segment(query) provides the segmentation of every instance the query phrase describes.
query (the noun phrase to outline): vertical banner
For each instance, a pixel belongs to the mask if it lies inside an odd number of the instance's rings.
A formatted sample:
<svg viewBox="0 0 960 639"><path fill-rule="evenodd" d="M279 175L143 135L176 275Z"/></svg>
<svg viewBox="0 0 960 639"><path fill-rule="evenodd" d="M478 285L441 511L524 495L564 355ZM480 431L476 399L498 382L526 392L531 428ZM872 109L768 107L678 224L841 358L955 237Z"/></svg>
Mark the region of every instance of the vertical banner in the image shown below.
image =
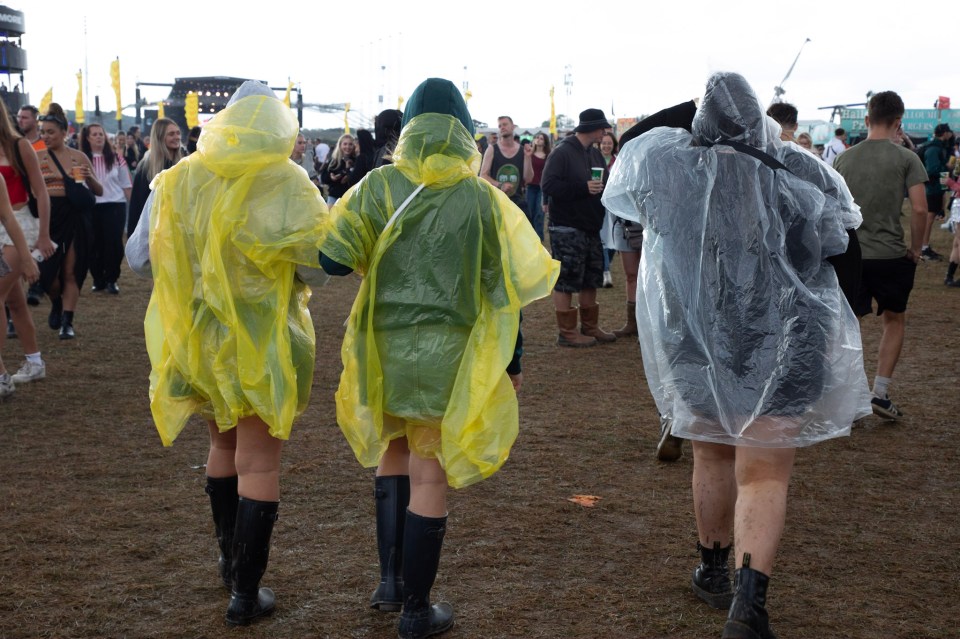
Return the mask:
<svg viewBox="0 0 960 639"><path fill-rule="evenodd" d="M348 119L348 114L350 110L350 103L346 103L344 111L344 134L350 135L350 129Z"/></svg>
<svg viewBox="0 0 960 639"><path fill-rule="evenodd" d="M283 102L286 107L289 108L291 107L291 101L290 99L291 91L294 85L295 84L288 79L288 83L284 98L283 97Z"/></svg>
<svg viewBox="0 0 960 639"><path fill-rule="evenodd" d="M189 91L186 96L185 101L185 116L187 127L191 129L199 124L198 114L199 108L199 101L198 94L193 91Z"/></svg>
<svg viewBox="0 0 960 639"><path fill-rule="evenodd" d="M165 102L161 101L159 102L158 103L158 119L163 118L165 118L164 103Z"/></svg>
<svg viewBox="0 0 960 639"><path fill-rule="evenodd" d="M85 121L85 117L83 107L83 75L81 70L76 75L78 83L78 90L75 102L75 123L82 125Z"/></svg>
<svg viewBox="0 0 960 639"><path fill-rule="evenodd" d="M118 123L118 130L122 129L122 109L120 77L120 70L119 59L118 57L111 63L110 68L111 83L115 93L116 99L116 119Z"/></svg>
<svg viewBox="0 0 960 639"><path fill-rule="evenodd" d="M44 95L41 100L39 106L39 110L41 115L45 115L51 102L53 101L52 86Z"/></svg>

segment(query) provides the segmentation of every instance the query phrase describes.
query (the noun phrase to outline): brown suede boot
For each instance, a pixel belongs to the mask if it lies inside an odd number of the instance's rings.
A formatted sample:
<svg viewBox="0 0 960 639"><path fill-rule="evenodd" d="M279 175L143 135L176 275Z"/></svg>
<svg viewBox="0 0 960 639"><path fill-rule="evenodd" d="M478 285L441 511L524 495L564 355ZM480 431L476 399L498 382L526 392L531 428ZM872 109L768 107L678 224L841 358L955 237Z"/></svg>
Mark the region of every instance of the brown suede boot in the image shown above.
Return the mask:
<svg viewBox="0 0 960 639"><path fill-rule="evenodd" d="M595 346L598 341L592 337L581 335L577 329L578 319L578 312L576 308L572 308L565 311L556 310L557 321L559 332L557 343L560 346L580 348Z"/></svg>
<svg viewBox="0 0 960 639"><path fill-rule="evenodd" d="M590 307L580 306L581 333L594 338L599 342L614 342L618 337L614 334L603 330L598 326L599 310L599 304L595 304Z"/></svg>
<svg viewBox="0 0 960 639"><path fill-rule="evenodd" d="M614 330L613 333L616 337L620 338L638 335L638 329L636 319L636 302L626 302L627 314L626 322L624 326L618 330Z"/></svg>

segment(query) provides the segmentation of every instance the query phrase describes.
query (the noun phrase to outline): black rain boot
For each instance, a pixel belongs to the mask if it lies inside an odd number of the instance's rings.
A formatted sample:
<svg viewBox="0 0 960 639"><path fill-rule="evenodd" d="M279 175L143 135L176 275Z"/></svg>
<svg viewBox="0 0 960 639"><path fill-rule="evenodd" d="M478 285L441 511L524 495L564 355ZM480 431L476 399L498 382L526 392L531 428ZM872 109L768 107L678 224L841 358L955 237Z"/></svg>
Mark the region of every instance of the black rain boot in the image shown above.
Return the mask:
<svg viewBox="0 0 960 639"><path fill-rule="evenodd" d="M48 324L51 329L56 330L60 329L62 324L63 309L62 302L62 297L51 298L51 310L48 317Z"/></svg>
<svg viewBox="0 0 960 639"><path fill-rule="evenodd" d="M692 588L697 596L715 609L727 610L730 606L733 596L729 575L728 561L731 545L721 549L720 542L715 541L712 549L704 548L698 541L697 547L701 557L701 562L694 571L692 579Z"/></svg>
<svg viewBox="0 0 960 639"><path fill-rule="evenodd" d="M769 576L749 568L750 554L744 553L743 568L735 570L734 595L723 631L722 639L777 639L770 628L768 616L765 606Z"/></svg>
<svg viewBox="0 0 960 639"><path fill-rule="evenodd" d="M74 312L72 311L63 311L62 316L59 335L59 339L63 340L74 339L75 333L73 326Z"/></svg>
<svg viewBox="0 0 960 639"><path fill-rule="evenodd" d="M268 502L239 497L236 523L232 552L231 573L233 578L232 595L226 614L226 621L230 626L247 625L259 617L272 613L275 607L275 596L271 588L259 588L259 583L267 567L271 535L277 516L278 502Z"/></svg>
<svg viewBox="0 0 960 639"><path fill-rule="evenodd" d="M404 599L403 610L398 626L398 638L403 639L421 639L442 633L454 627L453 608L448 603L430 604L429 595L437 573L447 517L439 518L423 517L407 510L404 537L402 569Z"/></svg>
<svg viewBox="0 0 960 639"><path fill-rule="evenodd" d="M207 477L207 484L204 491L210 496L211 507L220 554L218 562L218 570L224 585L228 590L232 589L232 579L230 572L234 534L236 525L238 502L238 476L219 478Z"/></svg>
<svg viewBox="0 0 960 639"><path fill-rule="evenodd" d="M954 277L958 268L958 263L950 261L944 282L945 285L950 286L955 286L954 281L955 283Z"/></svg>
<svg viewBox="0 0 960 639"><path fill-rule="evenodd" d="M380 583L370 598L370 606L384 612L396 612L401 610L403 602L402 560L405 516L410 494L409 476L381 476L375 478L375 495L378 551L380 566Z"/></svg>

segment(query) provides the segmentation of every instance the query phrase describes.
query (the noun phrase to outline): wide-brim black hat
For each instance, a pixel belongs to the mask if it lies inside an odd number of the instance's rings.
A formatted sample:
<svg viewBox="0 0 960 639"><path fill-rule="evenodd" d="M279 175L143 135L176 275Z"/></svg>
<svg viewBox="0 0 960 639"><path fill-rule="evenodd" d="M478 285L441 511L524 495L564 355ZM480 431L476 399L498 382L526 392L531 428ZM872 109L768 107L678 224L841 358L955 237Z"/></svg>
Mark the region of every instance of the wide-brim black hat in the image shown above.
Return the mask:
<svg viewBox="0 0 960 639"><path fill-rule="evenodd" d="M603 111L599 109L586 109L580 113L578 126L574 130L575 133L584 133L594 131L600 129L605 129L612 128Z"/></svg>

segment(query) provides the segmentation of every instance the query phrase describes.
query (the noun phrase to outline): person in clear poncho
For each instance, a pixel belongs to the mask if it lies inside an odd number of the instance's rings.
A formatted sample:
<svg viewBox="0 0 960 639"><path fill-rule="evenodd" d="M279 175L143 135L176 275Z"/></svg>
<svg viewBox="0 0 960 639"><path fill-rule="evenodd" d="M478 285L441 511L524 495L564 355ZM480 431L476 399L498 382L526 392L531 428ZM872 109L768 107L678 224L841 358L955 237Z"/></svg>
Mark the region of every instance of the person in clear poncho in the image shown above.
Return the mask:
<svg viewBox="0 0 960 639"><path fill-rule="evenodd" d="M826 194L812 181L777 166L769 154L786 154L776 141L778 125L767 119L749 84L738 74L720 73L711 76L690 133L681 129L657 128L624 145L602 200L619 217L642 223L645 231L637 299L638 324L646 377L660 411L671 420L673 434L694 441L693 495L702 559L693 576L693 590L713 607L729 609L723 637L773 637L764 605L767 585L785 519L787 489L796 448L848 434L852 421L870 412L858 326L826 258L846 251L845 216L859 215L834 194ZM735 584L731 589L727 568L732 533L737 550Z"/></svg>
<svg viewBox="0 0 960 639"><path fill-rule="evenodd" d="M267 86L249 80L240 87L223 110L204 126L196 152L156 177L138 225L126 248L128 260L136 272L153 276L155 283L144 325L152 369L150 379L151 410L163 444L171 445L191 415L199 414L208 421L210 448L207 463L207 487L221 554L220 577L233 594L225 617L230 625L244 625L274 609L274 592L258 585L267 565L270 537L279 506L279 469L283 442L289 437L293 421L307 406L315 362L315 334L307 303L311 292L301 278L319 272L319 250L327 219L327 208L304 170L289 159L299 129L295 118Z"/></svg>
<svg viewBox="0 0 960 639"><path fill-rule="evenodd" d="M333 275L358 271L364 277L347 325L342 352L344 368L336 398L338 422L362 466L377 466L376 491L377 534L382 578L370 605L381 610L401 610L400 637L422 637L445 631L454 623L449 604L429 605L429 591L436 574L446 521L446 486L464 487L494 474L506 460L518 432L517 389L521 380L516 360L520 307L549 294L559 271L521 211L504 194L477 176L481 157L473 140L474 124L459 91L448 80L428 79L410 96L403 118L403 128L390 165L373 171L339 201L331 212L331 229L322 249L321 265Z"/></svg>

